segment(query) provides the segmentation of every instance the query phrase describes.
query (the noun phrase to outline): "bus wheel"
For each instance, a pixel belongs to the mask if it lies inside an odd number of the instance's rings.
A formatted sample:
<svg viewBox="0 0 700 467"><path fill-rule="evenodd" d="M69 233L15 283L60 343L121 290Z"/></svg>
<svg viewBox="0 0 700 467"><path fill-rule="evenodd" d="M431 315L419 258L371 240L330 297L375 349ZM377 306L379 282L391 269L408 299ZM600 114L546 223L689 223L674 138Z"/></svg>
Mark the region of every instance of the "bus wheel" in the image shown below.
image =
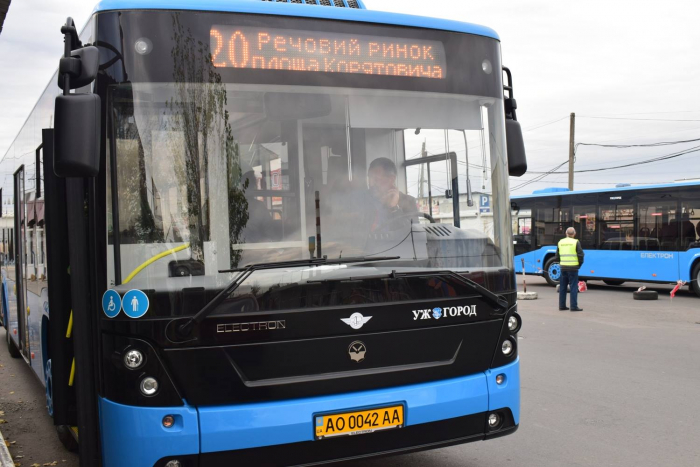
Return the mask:
<svg viewBox="0 0 700 467"><path fill-rule="evenodd" d="M7 327L6 328L6 339L8 351L11 357L14 358L19 358L21 355L19 350L15 345L11 338L9 326Z"/></svg>
<svg viewBox="0 0 700 467"><path fill-rule="evenodd" d="M53 417L53 405L52 370L52 363L51 359L48 359L45 365L45 381L46 403L47 409L50 416Z"/></svg>
<svg viewBox="0 0 700 467"><path fill-rule="evenodd" d="M619 286L623 284L624 284L625 281L617 280L603 280L604 283L611 286Z"/></svg>
<svg viewBox="0 0 700 467"><path fill-rule="evenodd" d="M56 428L57 434L59 439L65 448L66 449L71 452L78 452L78 443L72 434L69 425L57 425Z"/></svg>
<svg viewBox="0 0 700 467"><path fill-rule="evenodd" d="M700 298L700 263L699 263L697 264L696 264L693 270L691 278L691 287Z"/></svg>
<svg viewBox="0 0 700 467"><path fill-rule="evenodd" d="M553 257L546 262L544 270L544 276L546 280L551 286L555 286L558 284L561 277L561 268L559 263L554 260Z"/></svg>

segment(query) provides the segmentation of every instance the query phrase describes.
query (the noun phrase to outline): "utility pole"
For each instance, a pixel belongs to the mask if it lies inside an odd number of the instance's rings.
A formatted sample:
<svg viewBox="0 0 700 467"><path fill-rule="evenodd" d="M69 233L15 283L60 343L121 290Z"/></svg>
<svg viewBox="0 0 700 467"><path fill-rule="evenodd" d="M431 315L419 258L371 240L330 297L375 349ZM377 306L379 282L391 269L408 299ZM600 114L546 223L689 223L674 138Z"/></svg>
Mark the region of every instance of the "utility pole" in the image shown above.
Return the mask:
<svg viewBox="0 0 700 467"><path fill-rule="evenodd" d="M570 191L574 191L574 154L575 142L574 144L575 136L575 113L572 112L570 115L570 132L569 155L569 177L568 186Z"/></svg>

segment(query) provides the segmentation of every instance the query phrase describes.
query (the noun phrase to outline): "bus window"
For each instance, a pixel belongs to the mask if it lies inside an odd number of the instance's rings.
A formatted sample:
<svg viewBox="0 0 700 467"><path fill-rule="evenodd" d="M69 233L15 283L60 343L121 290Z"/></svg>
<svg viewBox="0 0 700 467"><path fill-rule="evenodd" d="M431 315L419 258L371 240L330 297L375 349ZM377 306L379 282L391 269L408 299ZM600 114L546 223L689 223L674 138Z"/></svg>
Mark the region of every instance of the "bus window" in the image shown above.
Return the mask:
<svg viewBox="0 0 700 467"><path fill-rule="evenodd" d="M634 205L600 205L599 235L600 248L606 250L632 250L634 243Z"/></svg>
<svg viewBox="0 0 700 467"><path fill-rule="evenodd" d="M596 240L596 205L590 205L588 206L575 206L573 211L574 221L574 227L577 231L577 235L581 243L582 248L587 249L593 249L597 247Z"/></svg>
<svg viewBox="0 0 700 467"><path fill-rule="evenodd" d="M669 202L651 201L649 202L640 202L638 205L637 215L638 233L638 249L645 250L678 251L679 241L679 228L677 214L677 206L675 202Z"/></svg>
<svg viewBox="0 0 700 467"><path fill-rule="evenodd" d="M555 245L565 236L566 229L571 226L571 209L567 207L563 208L559 207L538 207L536 220L537 232L537 237L536 241L538 246Z"/></svg>
<svg viewBox="0 0 700 467"><path fill-rule="evenodd" d="M681 234L682 250L686 250L692 248L700 248L700 201L694 200L683 200L682 205L680 231Z"/></svg>
<svg viewBox="0 0 700 467"><path fill-rule="evenodd" d="M517 218L513 217L514 223L514 247L516 255L531 251L532 241L531 233L532 225L531 213L528 209L527 211L521 211Z"/></svg>

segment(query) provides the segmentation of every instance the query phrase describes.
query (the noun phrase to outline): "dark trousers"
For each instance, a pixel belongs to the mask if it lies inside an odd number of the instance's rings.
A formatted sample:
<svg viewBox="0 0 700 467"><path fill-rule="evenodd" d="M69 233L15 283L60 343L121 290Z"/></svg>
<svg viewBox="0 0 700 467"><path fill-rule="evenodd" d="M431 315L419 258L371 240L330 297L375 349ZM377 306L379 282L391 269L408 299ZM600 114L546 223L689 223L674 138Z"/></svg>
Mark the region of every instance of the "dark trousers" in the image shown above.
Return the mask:
<svg viewBox="0 0 700 467"><path fill-rule="evenodd" d="M570 286L570 291L571 295L570 302L571 308L578 308L577 300L578 290L578 270L562 270L561 273L560 282L559 305L560 308L566 308L566 302L567 286Z"/></svg>

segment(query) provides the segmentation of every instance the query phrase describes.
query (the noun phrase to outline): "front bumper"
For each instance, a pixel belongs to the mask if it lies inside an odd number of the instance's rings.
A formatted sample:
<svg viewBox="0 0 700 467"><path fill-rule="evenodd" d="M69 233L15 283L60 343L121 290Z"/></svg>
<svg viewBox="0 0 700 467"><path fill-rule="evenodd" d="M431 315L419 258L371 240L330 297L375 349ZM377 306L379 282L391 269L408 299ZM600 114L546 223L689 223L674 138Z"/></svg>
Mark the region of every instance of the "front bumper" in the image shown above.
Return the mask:
<svg viewBox="0 0 700 467"><path fill-rule="evenodd" d="M121 405L105 399L100 399L100 413L104 466L164 466L169 459L178 459L184 467L219 465L308 465L344 459L408 452L485 439L512 433L518 428L520 407L519 359L511 364L482 373L453 379L394 388L303 399L229 406L205 407L144 408ZM402 402L406 407L404 428L363 435L314 441L313 414L321 412L337 411ZM487 414L498 410L504 418L503 424L495 430L488 430L486 422ZM175 427L167 429L161 425L164 415L175 415ZM502 385L497 385L494 378L503 373L506 378Z"/></svg>

